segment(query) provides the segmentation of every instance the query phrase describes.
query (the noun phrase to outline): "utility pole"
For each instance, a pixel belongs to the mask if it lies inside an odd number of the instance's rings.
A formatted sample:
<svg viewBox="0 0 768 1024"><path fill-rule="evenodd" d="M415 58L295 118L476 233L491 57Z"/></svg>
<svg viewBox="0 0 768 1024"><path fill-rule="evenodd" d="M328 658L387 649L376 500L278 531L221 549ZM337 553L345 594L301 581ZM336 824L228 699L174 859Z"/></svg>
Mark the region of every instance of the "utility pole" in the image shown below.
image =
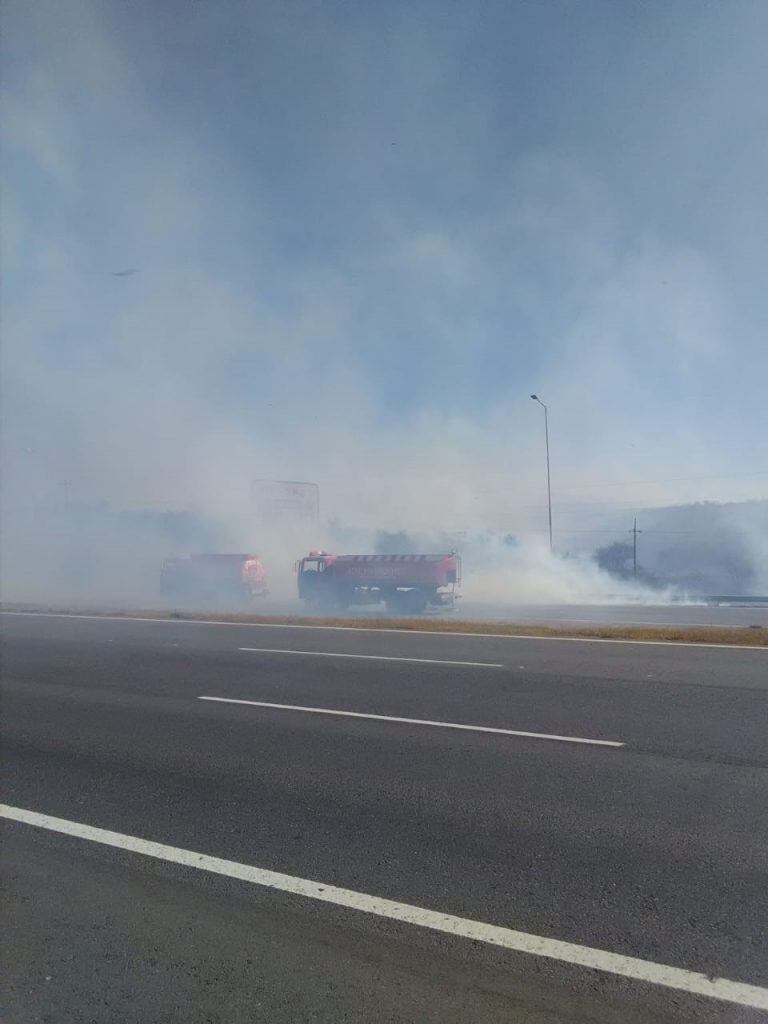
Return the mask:
<svg viewBox="0 0 768 1024"><path fill-rule="evenodd" d="M547 485L548 503L548 516L549 536L550 552L553 553L552 509L551 496L550 463L548 429L548 412L547 407L536 394L531 394L530 398L540 404L544 410L545 433L546 455Z"/></svg>
<svg viewBox="0 0 768 1024"><path fill-rule="evenodd" d="M635 516L632 530L628 531L633 534L633 575L636 579L638 570L637 555L637 538L638 534L643 532L642 530L638 530L637 525L637 517Z"/></svg>

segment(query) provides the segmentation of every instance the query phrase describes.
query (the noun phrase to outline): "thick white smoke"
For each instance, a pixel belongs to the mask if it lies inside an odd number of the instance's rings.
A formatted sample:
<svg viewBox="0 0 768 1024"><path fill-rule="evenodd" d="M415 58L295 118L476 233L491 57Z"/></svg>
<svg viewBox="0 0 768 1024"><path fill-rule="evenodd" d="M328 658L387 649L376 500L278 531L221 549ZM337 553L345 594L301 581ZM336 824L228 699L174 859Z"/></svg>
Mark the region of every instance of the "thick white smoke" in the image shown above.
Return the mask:
<svg viewBox="0 0 768 1024"><path fill-rule="evenodd" d="M498 87L454 58L465 33L464 14L435 33L431 18L416 12L330 25L322 5L306 5L299 20L274 8L256 17L240 4L195 5L183 36L161 5L134 18L131 7L90 0L5 3L3 310L2 548L4 597L145 599L164 555L211 547L271 554L275 590L289 592L291 562L307 547L334 543L333 521L368 531L516 534L520 547L466 573L467 585L514 600L591 600L611 586L586 557L551 559L546 552L542 411L527 395L539 390L549 403L559 551L572 551L583 504L597 501L631 510L705 498L736 501L764 495L766 478L756 476L754 439L768 434L763 379L766 242L763 189L766 147L752 129L765 82L761 5L696 19L706 78L676 44L691 31L673 11L663 15L670 45L659 50L657 25L640 20L620 75L611 72L615 41L606 41L606 68L596 80L551 37L552 24L499 10L504 38L550 62L552 86L542 81L521 124L503 97L519 95L517 78ZM252 477L314 479L321 485L324 528L276 538L257 522L248 498ZM490 75L516 74L517 61L482 30ZM751 525L744 531L758 582L766 560L765 531ZM742 28L722 44L722 22Z"/></svg>

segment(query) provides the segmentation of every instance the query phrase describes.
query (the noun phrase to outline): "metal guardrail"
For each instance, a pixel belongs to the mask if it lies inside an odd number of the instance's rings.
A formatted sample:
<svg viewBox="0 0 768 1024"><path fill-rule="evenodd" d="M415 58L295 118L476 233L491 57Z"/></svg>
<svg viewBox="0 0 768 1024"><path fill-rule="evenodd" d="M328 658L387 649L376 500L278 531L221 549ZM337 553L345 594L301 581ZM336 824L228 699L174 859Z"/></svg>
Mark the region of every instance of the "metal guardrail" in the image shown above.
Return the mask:
<svg viewBox="0 0 768 1024"><path fill-rule="evenodd" d="M760 596L756 595L744 596L739 596L715 595L702 598L707 604L716 605L723 604L746 605L768 605L768 596Z"/></svg>

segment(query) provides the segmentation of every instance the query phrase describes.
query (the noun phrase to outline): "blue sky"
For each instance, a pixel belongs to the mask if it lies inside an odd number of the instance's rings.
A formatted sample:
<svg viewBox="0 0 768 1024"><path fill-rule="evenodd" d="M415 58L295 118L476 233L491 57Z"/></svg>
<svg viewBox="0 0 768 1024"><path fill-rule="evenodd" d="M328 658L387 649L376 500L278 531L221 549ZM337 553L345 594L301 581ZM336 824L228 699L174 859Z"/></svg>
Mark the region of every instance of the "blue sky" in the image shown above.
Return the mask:
<svg viewBox="0 0 768 1024"><path fill-rule="evenodd" d="M541 501L541 421L528 395L535 390L551 404L556 501L615 504L760 497L768 491L768 198L768 63L764 58L768 5L761 0L646 2L548 0L496 3L99 3L8 0L5 6L5 463L13 487L34 494L46 480L65 479L85 498L164 506L237 504L239 482L248 475L319 478L337 514L418 526L446 507L457 524L476 516L495 522Z"/></svg>

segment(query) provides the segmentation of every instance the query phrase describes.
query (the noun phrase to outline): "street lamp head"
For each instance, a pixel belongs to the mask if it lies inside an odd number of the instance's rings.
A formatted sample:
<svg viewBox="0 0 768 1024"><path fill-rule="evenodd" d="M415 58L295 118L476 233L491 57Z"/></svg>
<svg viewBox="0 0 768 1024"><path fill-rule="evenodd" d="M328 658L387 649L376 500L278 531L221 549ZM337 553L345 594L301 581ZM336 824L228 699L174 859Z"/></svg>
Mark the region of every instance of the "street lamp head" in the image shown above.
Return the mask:
<svg viewBox="0 0 768 1024"><path fill-rule="evenodd" d="M539 401L538 397L536 394L532 394L531 393L530 398L534 400Z"/></svg>

